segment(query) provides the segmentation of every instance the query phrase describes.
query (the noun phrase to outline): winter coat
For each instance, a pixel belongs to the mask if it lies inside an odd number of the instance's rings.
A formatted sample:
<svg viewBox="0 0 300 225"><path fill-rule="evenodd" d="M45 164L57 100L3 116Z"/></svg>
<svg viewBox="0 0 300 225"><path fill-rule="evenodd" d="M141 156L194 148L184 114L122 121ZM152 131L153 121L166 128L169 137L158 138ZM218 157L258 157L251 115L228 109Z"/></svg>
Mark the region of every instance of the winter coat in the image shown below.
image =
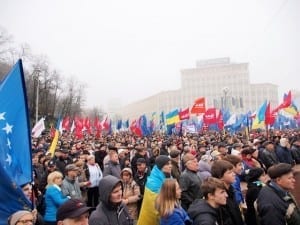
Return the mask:
<svg viewBox="0 0 300 225"><path fill-rule="evenodd" d="M121 170L120 164L110 161L104 166L103 177L104 177L108 175L111 175L117 177L115 178L120 178Z"/></svg>
<svg viewBox="0 0 300 225"><path fill-rule="evenodd" d="M211 177L211 165L208 163L202 160L200 160L199 163L199 171L197 173L200 178L202 182L208 178L209 177Z"/></svg>
<svg viewBox="0 0 300 225"><path fill-rule="evenodd" d="M201 199L203 196L200 187L202 182L196 172L191 171L187 169L185 169L183 173L181 175L179 180L179 184L182 191L181 196L181 204L184 209L187 210L190 204L196 199Z"/></svg>
<svg viewBox="0 0 300 225"><path fill-rule="evenodd" d="M247 225L257 225L256 211L255 208L254 203L256 200L262 187L263 187L263 183L258 181L253 181L255 182L249 182L247 186L246 198L246 202L247 208L245 214L245 221Z"/></svg>
<svg viewBox="0 0 300 225"><path fill-rule="evenodd" d="M180 207L181 208L175 208L172 214L171 214L166 217L162 218L160 218L160 225L187 225L192 224L192 222L188 215L184 209Z"/></svg>
<svg viewBox="0 0 300 225"><path fill-rule="evenodd" d="M300 212L292 195L282 189L275 183L271 181L268 185L262 188L258 196L257 201L257 207L259 220L261 225L269 225L273 224L280 225L300 225ZM292 206L294 208L291 212L289 218L286 217L287 209Z"/></svg>
<svg viewBox="0 0 300 225"><path fill-rule="evenodd" d="M128 199L128 202L127 207L130 215L132 219L137 220L138 214L138 206L137 204L141 194L140 192L140 188L137 184L133 179L132 176L132 172L130 168L125 168L121 171L127 171L131 174L131 178L129 182L127 183L126 183L122 181L123 185L123 199Z"/></svg>
<svg viewBox="0 0 300 225"><path fill-rule="evenodd" d="M226 190L228 197L227 196L227 201L225 206L220 206L220 210L221 212L219 215L218 220L219 224L223 224L219 221L224 220L223 225L244 225L244 224L239 206L235 199L234 190L235 189L231 186L230 185L228 190Z"/></svg>
<svg viewBox="0 0 300 225"><path fill-rule="evenodd" d="M89 225L133 225L133 221L130 216L128 211L127 206L122 203L121 203L117 205L112 204L109 200L110 199L110 195L114 188L118 183L121 183L121 180L113 176L109 175L105 176L100 182L102 186L99 186L99 196L100 202L96 208L91 214L89 220Z"/></svg>
<svg viewBox="0 0 300 225"><path fill-rule="evenodd" d="M197 199L191 204L188 210L188 213L193 222L193 225L215 225L219 223L217 223L218 211L219 213L218 209L212 207L203 199Z"/></svg>
<svg viewBox="0 0 300 225"><path fill-rule="evenodd" d="M44 221L49 222L55 222L56 220L56 213L60 205L61 205L70 198L64 196L60 188L56 185L51 185L46 188L45 197L45 203L46 207L45 210Z"/></svg>

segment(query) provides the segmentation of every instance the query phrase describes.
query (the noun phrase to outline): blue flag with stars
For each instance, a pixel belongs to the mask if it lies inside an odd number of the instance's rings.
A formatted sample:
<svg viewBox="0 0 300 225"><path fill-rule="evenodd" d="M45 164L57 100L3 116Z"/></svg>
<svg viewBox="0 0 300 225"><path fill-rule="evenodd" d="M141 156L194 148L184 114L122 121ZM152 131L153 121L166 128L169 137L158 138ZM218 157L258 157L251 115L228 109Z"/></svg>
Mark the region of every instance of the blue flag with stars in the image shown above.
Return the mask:
<svg viewBox="0 0 300 225"><path fill-rule="evenodd" d="M1 179L0 184L0 224L3 224L3 218L17 210L24 209L28 203L20 191L20 186L27 183L32 182L33 178L32 168L31 145L29 122L25 84L22 63L20 59L13 68L0 83L0 168L0 175ZM14 201L11 199L15 197Z"/></svg>

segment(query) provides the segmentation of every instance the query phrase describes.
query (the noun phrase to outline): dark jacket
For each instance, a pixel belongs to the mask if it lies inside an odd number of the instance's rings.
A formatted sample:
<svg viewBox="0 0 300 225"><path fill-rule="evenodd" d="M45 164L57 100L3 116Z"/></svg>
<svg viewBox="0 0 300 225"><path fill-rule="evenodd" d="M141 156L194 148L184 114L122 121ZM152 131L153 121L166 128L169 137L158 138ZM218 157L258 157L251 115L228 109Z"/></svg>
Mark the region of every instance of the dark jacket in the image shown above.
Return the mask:
<svg viewBox="0 0 300 225"><path fill-rule="evenodd" d="M218 209L212 207L203 199L197 199L191 204L188 210L188 213L193 222L193 225L216 225L218 214Z"/></svg>
<svg viewBox="0 0 300 225"><path fill-rule="evenodd" d="M127 207L122 203L117 205L113 204L109 201L110 195L116 185L122 182L118 178L108 175L102 179L99 184L99 196L100 202L96 208L91 214L89 221L89 225L133 225L133 221L129 215Z"/></svg>
<svg viewBox="0 0 300 225"><path fill-rule="evenodd" d="M178 182L181 174L181 170L180 172L179 166L177 162L171 159L172 169L171 173L172 177L176 179Z"/></svg>
<svg viewBox="0 0 300 225"><path fill-rule="evenodd" d="M246 199L246 203L247 207L245 215L245 221L247 225L257 225L256 211L254 206L254 202L255 202L263 185L261 182L257 181L253 182L249 182L247 186Z"/></svg>
<svg viewBox="0 0 300 225"><path fill-rule="evenodd" d="M187 169L185 169L183 173L181 175L179 179L179 184L182 191L181 196L181 203L182 207L186 210L188 209L190 204L196 199L201 199L203 196L200 188L201 184L201 181L199 177L196 172L191 171Z"/></svg>
<svg viewBox="0 0 300 225"><path fill-rule="evenodd" d="M241 212L239 206L235 200L234 189L231 185L228 190L226 190L228 196L227 201L225 206L220 206L220 210L221 212L218 217L218 222L219 224L228 225L244 225L243 218L242 220ZM222 223L221 224L221 219L224 222Z"/></svg>
<svg viewBox="0 0 300 225"><path fill-rule="evenodd" d="M279 144L276 148L276 154L280 163L287 163L293 165L294 163L294 162L291 151L286 147L284 147L280 145Z"/></svg>
<svg viewBox="0 0 300 225"><path fill-rule="evenodd" d="M293 158L294 159L296 164L300 164L300 147L295 145L294 144L291 148L291 151Z"/></svg>
<svg viewBox="0 0 300 225"><path fill-rule="evenodd" d="M293 212L292 216L288 221L286 218L286 213L288 208L290 204L295 204L292 195L286 192L277 185L271 181L268 185L262 188L258 196L257 201L257 206L259 219L261 225L269 225L273 224L280 225L293 225L300 224L300 210L296 207Z"/></svg>

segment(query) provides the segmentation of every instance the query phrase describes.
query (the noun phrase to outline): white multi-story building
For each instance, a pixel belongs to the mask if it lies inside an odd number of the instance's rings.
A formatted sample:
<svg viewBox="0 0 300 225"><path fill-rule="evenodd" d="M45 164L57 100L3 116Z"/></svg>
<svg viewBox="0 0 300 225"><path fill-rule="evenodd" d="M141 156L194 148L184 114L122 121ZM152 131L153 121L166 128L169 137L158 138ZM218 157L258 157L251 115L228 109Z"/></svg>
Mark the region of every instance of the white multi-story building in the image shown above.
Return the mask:
<svg viewBox="0 0 300 225"><path fill-rule="evenodd" d="M206 97L206 107L227 108L232 112L243 113L256 110L265 100L270 100L272 107L277 106L278 102L278 89L277 85L271 84L250 84L249 67L249 63L231 63L229 58L220 58L216 59L204 60L196 62L196 68L186 69L181 70L181 88L177 90L162 92L147 98L123 107L120 111L123 119L127 118L132 119L137 118L143 114L149 116L154 112L160 113L162 110L166 113L176 108L182 108L191 107L197 98L202 97Z"/></svg>

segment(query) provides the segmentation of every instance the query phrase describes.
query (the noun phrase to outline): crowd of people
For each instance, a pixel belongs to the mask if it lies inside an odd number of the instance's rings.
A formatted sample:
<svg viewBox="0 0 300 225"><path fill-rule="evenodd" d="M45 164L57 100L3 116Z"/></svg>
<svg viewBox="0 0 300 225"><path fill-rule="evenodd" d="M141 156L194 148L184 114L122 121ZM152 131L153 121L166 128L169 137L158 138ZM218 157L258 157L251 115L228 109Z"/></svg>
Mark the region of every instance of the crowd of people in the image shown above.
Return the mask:
<svg viewBox="0 0 300 225"><path fill-rule="evenodd" d="M142 225L182 225L186 224L203 225L271 225L300 224L300 212L297 202L291 192L295 187L294 166L300 163L300 131L293 130L267 132L256 132L249 135L208 132L196 134L176 135L165 135L157 132L148 137L138 137L129 132L120 132L98 138L87 134L83 140L75 140L73 136L67 132L63 132L58 141L54 158L48 150L52 140L47 134L33 140L32 154L34 175L34 182L21 187L24 193L35 205L35 209L31 211L24 210L13 213L8 220L8 225L20 225L29 224L44 225L65 224L116 225L114 224L131 225L135 224Z"/></svg>

